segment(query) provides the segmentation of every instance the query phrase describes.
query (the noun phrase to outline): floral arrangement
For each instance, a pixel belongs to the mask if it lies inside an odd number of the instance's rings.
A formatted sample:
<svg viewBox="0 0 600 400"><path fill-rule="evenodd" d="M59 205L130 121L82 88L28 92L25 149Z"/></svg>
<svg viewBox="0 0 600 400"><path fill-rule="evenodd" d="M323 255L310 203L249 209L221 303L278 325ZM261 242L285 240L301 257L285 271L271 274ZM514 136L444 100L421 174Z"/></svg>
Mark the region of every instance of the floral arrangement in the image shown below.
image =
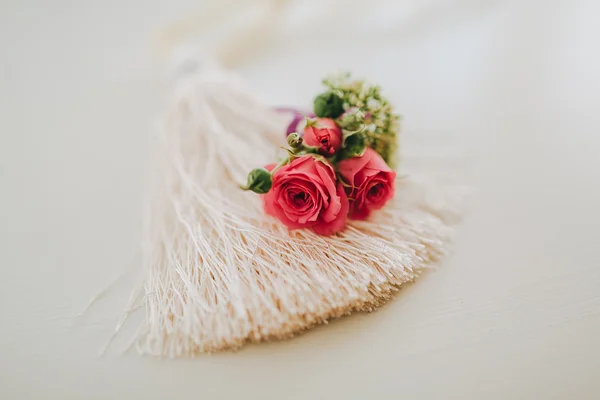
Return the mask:
<svg viewBox="0 0 600 400"><path fill-rule="evenodd" d="M240 187L260 194L263 202L265 213L275 217L290 229L308 228L321 235L333 235L345 227L347 219L366 219L375 210L381 209L394 195L396 174L393 169L394 165L399 127L399 116L393 113L392 107L380 93L380 87L361 80L352 80L348 73L323 80L327 90L314 99L314 114L303 115L298 113L287 130L288 153L278 162L250 171L246 185Z"/></svg>

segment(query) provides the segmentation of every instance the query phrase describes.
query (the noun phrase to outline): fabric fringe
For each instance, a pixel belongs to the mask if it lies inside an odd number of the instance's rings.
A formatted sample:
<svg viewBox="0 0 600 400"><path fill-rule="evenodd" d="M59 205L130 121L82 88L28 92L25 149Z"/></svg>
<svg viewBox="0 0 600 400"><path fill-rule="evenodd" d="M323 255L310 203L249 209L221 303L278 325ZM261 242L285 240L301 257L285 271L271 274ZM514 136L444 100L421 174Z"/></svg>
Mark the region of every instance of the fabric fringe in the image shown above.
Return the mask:
<svg viewBox="0 0 600 400"><path fill-rule="evenodd" d="M403 284L413 281L426 269L436 264L448 251L459 215L460 201L449 201L440 185L430 190L409 176L398 178L395 199L368 221L351 221L343 232L333 237L323 237L306 230L288 231L282 224L264 214L258 195L238 189L250 169L267 164L284 144L285 119L258 101L234 75L218 68L203 67L188 63L179 80L158 141L153 178L155 184L145 216L142 261L146 277L144 303L146 319L136 343L139 353L170 357L194 356L200 353L234 349L251 342L288 338L317 324L357 311L372 311L388 300ZM405 173L400 165L399 176Z"/></svg>

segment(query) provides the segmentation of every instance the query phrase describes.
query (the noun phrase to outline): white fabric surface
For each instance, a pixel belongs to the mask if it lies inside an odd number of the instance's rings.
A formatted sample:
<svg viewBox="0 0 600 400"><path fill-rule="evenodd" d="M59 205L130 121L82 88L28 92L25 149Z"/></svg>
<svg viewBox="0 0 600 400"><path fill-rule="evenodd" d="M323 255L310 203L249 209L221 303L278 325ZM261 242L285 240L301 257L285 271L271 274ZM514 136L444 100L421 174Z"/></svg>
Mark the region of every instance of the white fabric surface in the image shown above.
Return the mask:
<svg viewBox="0 0 600 400"><path fill-rule="evenodd" d="M459 399L553 398L594 399L600 397L600 259L597 248L600 224L600 116L599 112L600 70L598 3L593 1L551 1L305 2L296 6L266 42L246 55L238 69L270 103L303 104L318 91L321 74L342 67L381 82L404 117L402 144L410 163L456 160L448 174L457 174L478 191L460 231L455 254L377 313L342 319L291 341L249 346L242 351L174 362L119 354L130 336L121 334L104 358L97 355L111 334L129 294L130 273L82 318L75 318L91 296L136 262L144 171L153 122L161 109L167 84L163 68L153 53L157 32L180 17L198 12L199 2L127 1L93 2L5 2L0 5L0 385L0 398L62 398L351 399L384 397ZM343 32L319 6L327 4L346 4L338 10L355 30ZM124 333L134 333L136 320L127 322Z"/></svg>

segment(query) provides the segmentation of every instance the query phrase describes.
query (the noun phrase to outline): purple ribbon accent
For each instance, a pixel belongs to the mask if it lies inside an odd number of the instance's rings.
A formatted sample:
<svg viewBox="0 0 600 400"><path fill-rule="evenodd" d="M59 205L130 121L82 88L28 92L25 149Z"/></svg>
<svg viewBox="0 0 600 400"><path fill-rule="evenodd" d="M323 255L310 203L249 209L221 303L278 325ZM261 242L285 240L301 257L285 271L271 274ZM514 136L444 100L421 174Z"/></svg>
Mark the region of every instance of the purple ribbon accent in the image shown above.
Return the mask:
<svg viewBox="0 0 600 400"><path fill-rule="evenodd" d="M302 112L298 109L287 107L275 107L275 111L283 113L290 113L294 115L293 119L286 129L286 138L290 134L295 132L300 122L306 117L312 118L315 117L315 114L311 112Z"/></svg>

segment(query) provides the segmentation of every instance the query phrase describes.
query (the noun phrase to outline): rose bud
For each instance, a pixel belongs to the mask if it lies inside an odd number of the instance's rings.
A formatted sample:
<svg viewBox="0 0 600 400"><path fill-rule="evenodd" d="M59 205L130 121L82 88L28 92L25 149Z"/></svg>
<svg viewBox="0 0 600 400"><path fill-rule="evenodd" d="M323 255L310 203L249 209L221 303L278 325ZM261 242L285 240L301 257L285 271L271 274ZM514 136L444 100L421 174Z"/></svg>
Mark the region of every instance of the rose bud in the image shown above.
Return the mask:
<svg viewBox="0 0 600 400"><path fill-rule="evenodd" d="M275 217L290 229L308 228L320 235L330 235L340 231L344 228L349 207L347 196L341 183L337 181L333 166L327 162L319 160L311 155L305 155L294 159L288 164L281 167L273 173L273 189L262 197L265 213ZM267 169L273 168L270 164Z"/></svg>
<svg viewBox="0 0 600 400"><path fill-rule="evenodd" d="M263 194L268 193L272 186L272 180L271 173L267 169L261 168L257 168L248 173L248 180L246 186L240 186L241 189L246 190L250 190L254 192L259 194Z"/></svg>
<svg viewBox="0 0 600 400"><path fill-rule="evenodd" d="M330 91L321 94L315 98L314 103L314 111L317 117L336 118L343 114L344 110L343 105L343 99L336 94Z"/></svg>
<svg viewBox="0 0 600 400"><path fill-rule="evenodd" d="M349 217L353 219L366 219L372 210L381 209L394 195L396 173L388 166L380 155L373 149L367 148L362 156L355 157L340 161L337 165L338 172L343 178L349 186L346 189L350 202L350 208Z"/></svg>
<svg viewBox="0 0 600 400"><path fill-rule="evenodd" d="M301 135L297 133L291 133L287 138L288 145L293 149L298 149L302 147L303 143L303 139Z"/></svg>
<svg viewBox="0 0 600 400"><path fill-rule="evenodd" d="M327 157L332 156L340 149L343 141L342 133L340 128L331 118L317 118L317 119L309 121L304 130L303 136L305 145L316 147L321 154L327 156Z"/></svg>

